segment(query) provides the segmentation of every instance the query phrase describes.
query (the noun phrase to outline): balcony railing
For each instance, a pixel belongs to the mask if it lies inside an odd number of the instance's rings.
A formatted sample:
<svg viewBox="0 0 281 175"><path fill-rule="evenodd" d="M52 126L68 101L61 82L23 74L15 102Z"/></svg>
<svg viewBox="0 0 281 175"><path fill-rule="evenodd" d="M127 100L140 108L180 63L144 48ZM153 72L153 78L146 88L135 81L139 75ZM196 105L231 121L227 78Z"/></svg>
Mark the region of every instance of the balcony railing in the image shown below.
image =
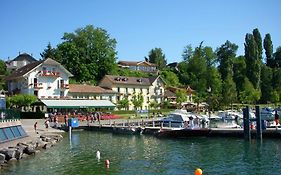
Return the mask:
<svg viewBox="0 0 281 175"><path fill-rule="evenodd" d="M60 76L60 72L52 71L42 70L44 71L40 71L40 75L43 76L48 76L59 77Z"/></svg>
<svg viewBox="0 0 281 175"><path fill-rule="evenodd" d="M61 84L61 87L59 88L64 89L69 89L69 84Z"/></svg>

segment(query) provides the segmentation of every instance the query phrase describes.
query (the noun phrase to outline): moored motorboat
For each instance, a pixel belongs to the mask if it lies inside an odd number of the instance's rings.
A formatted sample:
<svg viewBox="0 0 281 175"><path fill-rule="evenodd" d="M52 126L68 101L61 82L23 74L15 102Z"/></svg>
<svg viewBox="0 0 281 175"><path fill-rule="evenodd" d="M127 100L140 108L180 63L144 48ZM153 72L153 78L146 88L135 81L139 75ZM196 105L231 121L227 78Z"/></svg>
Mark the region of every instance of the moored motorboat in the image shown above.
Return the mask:
<svg viewBox="0 0 281 175"><path fill-rule="evenodd" d="M161 137L178 138L196 137L198 136L208 136L209 132L210 134L211 129L205 128L186 128L182 129L167 129L165 130L161 129L157 132L155 134L156 137Z"/></svg>
<svg viewBox="0 0 281 175"><path fill-rule="evenodd" d="M132 135L136 134L137 135L141 133L142 132L142 128L140 127L113 127L112 130L113 128L113 133L120 134L130 134Z"/></svg>

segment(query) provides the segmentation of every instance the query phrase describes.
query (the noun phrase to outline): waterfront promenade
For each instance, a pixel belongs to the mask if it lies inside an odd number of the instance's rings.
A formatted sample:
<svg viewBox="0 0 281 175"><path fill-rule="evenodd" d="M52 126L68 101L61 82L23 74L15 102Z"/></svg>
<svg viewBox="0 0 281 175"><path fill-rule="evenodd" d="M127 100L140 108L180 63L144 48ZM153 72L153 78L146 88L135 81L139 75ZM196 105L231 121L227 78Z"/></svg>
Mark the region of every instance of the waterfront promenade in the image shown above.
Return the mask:
<svg viewBox="0 0 281 175"><path fill-rule="evenodd" d="M45 120L43 119L21 119L22 126L26 132L28 136L20 139L17 139L12 141L1 143L0 144L0 148L11 147L16 145L17 143L22 142L28 142L36 139L40 137L40 135L42 135L48 133L60 133L65 131L61 130L50 127L47 129L46 129L44 124ZM37 130L38 134L35 132L34 128L34 124L37 120L38 124Z"/></svg>

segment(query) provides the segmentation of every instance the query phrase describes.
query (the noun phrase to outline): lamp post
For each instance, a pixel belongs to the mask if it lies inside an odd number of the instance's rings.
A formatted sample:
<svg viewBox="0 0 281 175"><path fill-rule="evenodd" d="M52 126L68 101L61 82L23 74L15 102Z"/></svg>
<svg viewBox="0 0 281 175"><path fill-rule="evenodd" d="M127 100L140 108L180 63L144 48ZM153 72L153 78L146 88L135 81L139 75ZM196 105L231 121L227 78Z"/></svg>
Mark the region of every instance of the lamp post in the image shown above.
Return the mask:
<svg viewBox="0 0 281 175"><path fill-rule="evenodd" d="M210 98L211 92L212 90L210 86L207 90L208 94L208 111L209 125L210 128L210 120L211 116L210 109L211 108L210 105Z"/></svg>

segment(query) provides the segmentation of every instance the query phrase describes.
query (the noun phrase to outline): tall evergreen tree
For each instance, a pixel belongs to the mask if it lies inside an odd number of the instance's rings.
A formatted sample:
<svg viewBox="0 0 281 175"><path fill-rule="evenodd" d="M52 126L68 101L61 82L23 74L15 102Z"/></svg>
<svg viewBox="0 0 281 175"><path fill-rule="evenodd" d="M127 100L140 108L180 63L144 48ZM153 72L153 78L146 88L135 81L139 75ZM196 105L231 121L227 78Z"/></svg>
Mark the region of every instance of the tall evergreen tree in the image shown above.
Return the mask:
<svg viewBox="0 0 281 175"><path fill-rule="evenodd" d="M273 45L271 40L271 36L268 32L268 34L266 34L264 39L263 46L265 50L266 60L266 65L272 68L274 67L273 51Z"/></svg>
<svg viewBox="0 0 281 175"><path fill-rule="evenodd" d="M53 48L52 47L50 42L49 42L46 49L43 49L45 50L41 53L40 54L43 59L52 58L53 60L56 56L55 55L55 51L57 51Z"/></svg>
<svg viewBox="0 0 281 175"><path fill-rule="evenodd" d="M246 34L244 46L245 46L245 53L246 71L247 69L246 74L249 80L253 85L255 89L259 89L260 87L260 65L259 55L258 46L253 35L248 33L249 34Z"/></svg>
<svg viewBox="0 0 281 175"><path fill-rule="evenodd" d="M148 58L145 59L147 60L151 63L152 63L156 64L159 70L161 70L166 67L167 62L165 58L165 53L164 55L161 48L154 48L156 49L152 49L149 53Z"/></svg>
<svg viewBox="0 0 281 175"><path fill-rule="evenodd" d="M261 75L261 97L260 102L263 103L273 102L274 101L272 97L273 93L272 80L273 75L272 70L273 69L269 67L264 64L262 64Z"/></svg>
<svg viewBox="0 0 281 175"><path fill-rule="evenodd" d="M258 53L257 58L258 60L262 61L262 51L263 53L262 48L263 50L262 43L262 38L260 33L258 29L257 28L253 30L253 34L255 42L257 46L257 55Z"/></svg>
<svg viewBox="0 0 281 175"><path fill-rule="evenodd" d="M281 66L281 46L279 46L276 50L276 52L274 54L274 67L276 67L280 68Z"/></svg>
<svg viewBox="0 0 281 175"><path fill-rule="evenodd" d="M244 80L246 76L246 68L245 57L243 56L239 56L234 59L233 70L233 79L236 85L237 93L239 94L243 89Z"/></svg>

